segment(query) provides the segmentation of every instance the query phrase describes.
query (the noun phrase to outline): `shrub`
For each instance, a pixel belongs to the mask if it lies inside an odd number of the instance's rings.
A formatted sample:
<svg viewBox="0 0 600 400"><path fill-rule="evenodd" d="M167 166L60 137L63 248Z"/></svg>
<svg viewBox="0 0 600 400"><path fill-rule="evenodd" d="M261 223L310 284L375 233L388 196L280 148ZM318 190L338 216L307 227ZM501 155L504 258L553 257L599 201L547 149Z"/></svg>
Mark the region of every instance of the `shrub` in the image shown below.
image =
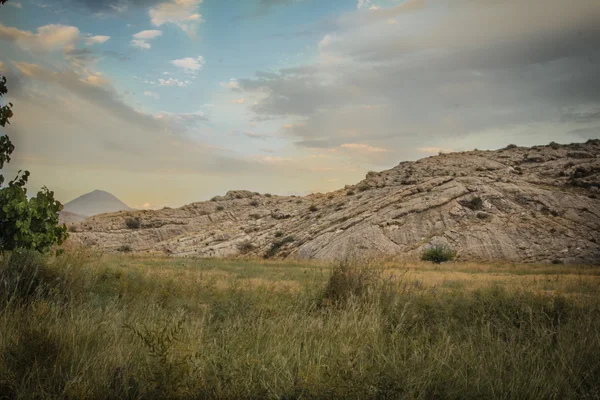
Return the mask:
<svg viewBox="0 0 600 400"><path fill-rule="evenodd" d="M283 237L284 233L281 231L276 231L274 235L276 238Z"/></svg>
<svg viewBox="0 0 600 400"><path fill-rule="evenodd" d="M361 298L366 296L370 291L380 280L380 274L378 270L366 264L358 264L345 260L336 265L332 271L322 298L334 303L342 303L352 298Z"/></svg>
<svg viewBox="0 0 600 400"><path fill-rule="evenodd" d="M291 236L288 236L280 240L273 242L270 248L265 255L265 258L268 258L272 257L278 253L279 251L285 244L290 243L295 241L295 238Z"/></svg>
<svg viewBox="0 0 600 400"><path fill-rule="evenodd" d="M222 211L224 210L224 206L220 205L219 204L216 208L216 211Z"/></svg>
<svg viewBox="0 0 600 400"><path fill-rule="evenodd" d="M563 261L559 259L555 259L557 258L553 259L551 263L556 265L561 264L563 264Z"/></svg>
<svg viewBox="0 0 600 400"><path fill-rule="evenodd" d="M553 141L551 142L550 142L548 146L555 150L560 148L560 144L557 143Z"/></svg>
<svg viewBox="0 0 600 400"><path fill-rule="evenodd" d="M132 250L131 246L127 244L124 244L117 248L117 251L127 253L132 251Z"/></svg>
<svg viewBox="0 0 600 400"><path fill-rule="evenodd" d="M251 200L249 204L254 207L255 207L259 206L260 202L259 204L258 200Z"/></svg>
<svg viewBox="0 0 600 400"><path fill-rule="evenodd" d="M48 268L45 257L37 251L22 249L16 249L9 254L0 267L0 300L8 302L12 299L28 303L36 296L43 296L49 293L53 285L57 283L58 277L53 271Z"/></svg>
<svg viewBox="0 0 600 400"><path fill-rule="evenodd" d="M513 149L518 147L518 146L514 144L510 144L506 146L505 149Z"/></svg>
<svg viewBox="0 0 600 400"><path fill-rule="evenodd" d="M448 246L446 245L435 245L423 251L421 258L424 261L430 261L437 264L444 262L453 260L456 256L456 251Z"/></svg>
<svg viewBox="0 0 600 400"><path fill-rule="evenodd" d="M237 247L241 254L246 254L254 250L255 246L249 241L244 241L240 243L238 243Z"/></svg>
<svg viewBox="0 0 600 400"><path fill-rule="evenodd" d="M310 212L314 212L318 211L318 207L317 206L313 204L313 205L310 206L309 209Z"/></svg>
<svg viewBox="0 0 600 400"><path fill-rule="evenodd" d="M352 190L350 190L346 192L347 197L348 196L351 196L355 194L356 193Z"/></svg>
<svg viewBox="0 0 600 400"><path fill-rule="evenodd" d="M478 212L476 216L477 216L478 219L483 219L481 220L490 219L491 217L491 215L487 213L483 212Z"/></svg>
<svg viewBox="0 0 600 400"><path fill-rule="evenodd" d="M369 185L363 184L359 186L358 189L359 192L362 192L370 190L372 188Z"/></svg>
<svg viewBox="0 0 600 400"><path fill-rule="evenodd" d="M126 225L129 229L139 229L141 225L141 220L140 222L139 218L128 217L125 221Z"/></svg>
<svg viewBox="0 0 600 400"><path fill-rule="evenodd" d="M272 194L268 193L267 194L266 192L265 197L271 198L272 196Z"/></svg>
<svg viewBox="0 0 600 400"><path fill-rule="evenodd" d="M479 210L483 209L483 202L481 198L479 197L475 197L467 201L462 202L461 204L466 207L471 209L472 210Z"/></svg>

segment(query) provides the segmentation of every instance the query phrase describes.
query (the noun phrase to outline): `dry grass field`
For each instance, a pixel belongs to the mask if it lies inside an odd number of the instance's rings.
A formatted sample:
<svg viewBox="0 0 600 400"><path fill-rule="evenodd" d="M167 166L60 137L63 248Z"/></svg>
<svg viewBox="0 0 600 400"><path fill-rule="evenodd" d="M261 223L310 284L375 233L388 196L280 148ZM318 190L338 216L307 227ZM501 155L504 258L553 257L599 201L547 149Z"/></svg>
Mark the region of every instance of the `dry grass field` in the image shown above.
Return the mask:
<svg viewBox="0 0 600 400"><path fill-rule="evenodd" d="M88 252L71 251L48 260L32 253L6 255L0 262L0 399L251 399L262 398L285 399L358 398L363 399L600 398L600 266L449 263L438 265L422 262L350 262L328 265L322 263L109 256Z"/></svg>

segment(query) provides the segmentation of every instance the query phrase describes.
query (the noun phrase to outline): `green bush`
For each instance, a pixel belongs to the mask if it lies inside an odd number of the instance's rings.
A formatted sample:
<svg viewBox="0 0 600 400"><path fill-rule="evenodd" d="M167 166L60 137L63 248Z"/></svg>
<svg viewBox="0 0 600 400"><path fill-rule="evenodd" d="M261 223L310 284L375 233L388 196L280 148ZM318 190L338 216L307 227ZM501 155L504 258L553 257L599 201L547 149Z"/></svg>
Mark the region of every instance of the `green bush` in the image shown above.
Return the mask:
<svg viewBox="0 0 600 400"><path fill-rule="evenodd" d="M127 244L120 245L117 249L118 252L122 252L127 253L132 251L132 250L131 246Z"/></svg>
<svg viewBox="0 0 600 400"><path fill-rule="evenodd" d="M518 147L518 146L514 144L510 144L506 146L505 149L514 149Z"/></svg>
<svg viewBox="0 0 600 400"><path fill-rule="evenodd" d="M249 204L254 207L255 207L259 206L260 202L259 204L258 200L251 200Z"/></svg>
<svg viewBox="0 0 600 400"><path fill-rule="evenodd" d="M139 218L128 217L125 221L126 225L129 229L139 229L141 225L141 222Z"/></svg>
<svg viewBox="0 0 600 400"><path fill-rule="evenodd" d="M352 190L350 190L346 192L346 195L348 196L352 196L356 193Z"/></svg>
<svg viewBox="0 0 600 400"><path fill-rule="evenodd" d="M334 267L328 281L323 294L323 299L327 302L338 303L342 303L354 298L363 298L366 296L381 283L381 275L379 270L367 264L355 263L346 260L341 262Z"/></svg>
<svg viewBox="0 0 600 400"><path fill-rule="evenodd" d="M6 303L14 300L25 303L29 303L34 298L39 297L43 297L48 294L53 286L57 283L58 277L53 271L48 268L46 259L42 254L36 251L23 249L16 249L9 254L0 266L0 297L1 301Z"/></svg>
<svg viewBox="0 0 600 400"><path fill-rule="evenodd" d="M448 246L446 245L435 245L430 247L423 252L421 258L424 261L430 261L437 264L455 259L456 255L456 251Z"/></svg>
<svg viewBox="0 0 600 400"><path fill-rule="evenodd" d="M372 188L369 185L363 184L359 186L358 189L359 192L362 192L370 190Z"/></svg>
<svg viewBox="0 0 600 400"><path fill-rule="evenodd" d="M284 233L282 231L278 231L276 232L275 232L274 236L277 238L283 237Z"/></svg>
<svg viewBox="0 0 600 400"><path fill-rule="evenodd" d="M314 212L318 211L318 207L317 206L313 204L313 205L310 206L309 209L310 212Z"/></svg>
<svg viewBox="0 0 600 400"><path fill-rule="evenodd" d="M240 243L238 243L237 247L241 254L246 254L250 252L255 249L255 246L249 241L244 241Z"/></svg>
<svg viewBox="0 0 600 400"><path fill-rule="evenodd" d="M553 141L551 142L550 142L548 146L555 150L560 148L561 147L560 144L557 143Z"/></svg>
<svg viewBox="0 0 600 400"><path fill-rule="evenodd" d="M265 258L270 258L276 255L279 251L285 244L294 242L295 238L292 236L288 236L284 238L279 240L272 243L270 248L265 255Z"/></svg>
<svg viewBox="0 0 600 400"><path fill-rule="evenodd" d="M470 209L475 211L482 210L483 208L483 200L479 197L473 197L472 199L464 201L461 202L462 205Z"/></svg>
<svg viewBox="0 0 600 400"><path fill-rule="evenodd" d="M222 211L224 210L224 206L220 205L219 204L216 208L216 211Z"/></svg>

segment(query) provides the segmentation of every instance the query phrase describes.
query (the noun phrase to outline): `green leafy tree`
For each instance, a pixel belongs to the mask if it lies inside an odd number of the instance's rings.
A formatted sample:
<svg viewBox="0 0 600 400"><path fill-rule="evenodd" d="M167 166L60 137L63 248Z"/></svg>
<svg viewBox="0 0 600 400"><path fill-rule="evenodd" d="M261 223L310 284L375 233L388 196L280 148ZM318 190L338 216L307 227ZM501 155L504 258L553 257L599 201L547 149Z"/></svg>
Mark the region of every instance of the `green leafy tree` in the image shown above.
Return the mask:
<svg viewBox="0 0 600 400"><path fill-rule="evenodd" d="M68 235L66 225L59 226L58 214L62 209L62 204L54 199L54 193L45 187L40 190L35 197L28 199L26 185L30 175L29 171L19 171L16 177L8 183L7 187L2 187L5 177L0 173L0 251L22 248L37 250L43 252L48 251L54 244L62 244ZM8 135L1 135L0 140L0 171L11 159L11 155L15 148ZM13 115L12 102L0 107L0 127L6 127ZM6 87L6 80L5 76L0 76L0 98L9 92ZM5 0L0 0L0 5L4 4Z"/></svg>

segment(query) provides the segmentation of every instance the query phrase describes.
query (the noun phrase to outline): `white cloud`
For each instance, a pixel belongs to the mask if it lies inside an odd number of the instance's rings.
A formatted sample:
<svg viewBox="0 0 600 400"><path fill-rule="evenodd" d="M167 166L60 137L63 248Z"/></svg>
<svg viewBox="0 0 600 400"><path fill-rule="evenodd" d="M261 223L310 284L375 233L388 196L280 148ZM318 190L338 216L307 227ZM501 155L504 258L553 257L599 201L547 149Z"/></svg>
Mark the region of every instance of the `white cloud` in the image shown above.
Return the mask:
<svg viewBox="0 0 600 400"><path fill-rule="evenodd" d="M24 50L40 52L46 52L58 49L71 50L80 38L80 33L79 29L73 26L60 25L60 24L42 26L37 28L37 33L6 26L0 24L0 40L7 40L15 43Z"/></svg>
<svg viewBox="0 0 600 400"><path fill-rule="evenodd" d="M141 40L135 40L135 39L130 42L133 47L136 47L144 49L151 49L151 45L145 41Z"/></svg>
<svg viewBox="0 0 600 400"><path fill-rule="evenodd" d="M187 81L180 81L179 79L171 78L170 77L167 81L161 78L157 80L159 81L159 86L172 86L183 87L187 86L192 82L185 80Z"/></svg>
<svg viewBox="0 0 600 400"><path fill-rule="evenodd" d="M148 40L153 39L162 35L162 31L158 30L145 30L137 33L131 36L135 39L144 40Z"/></svg>
<svg viewBox="0 0 600 400"><path fill-rule="evenodd" d="M21 9L22 8L22 4L19 2L9 2L8 5L11 6Z"/></svg>
<svg viewBox="0 0 600 400"><path fill-rule="evenodd" d="M157 93L149 91L145 91L144 94L144 96L151 97L157 100L160 99L160 95Z"/></svg>
<svg viewBox="0 0 600 400"><path fill-rule="evenodd" d="M238 90L240 89L239 84L237 80L232 78L227 82L221 82L220 84L222 87L234 90Z"/></svg>
<svg viewBox="0 0 600 400"><path fill-rule="evenodd" d="M357 7L358 9L362 9L371 7L371 0L358 0Z"/></svg>
<svg viewBox="0 0 600 400"><path fill-rule="evenodd" d="M242 99L236 99L232 100L232 103L237 104L244 104L245 102L244 98L240 98Z"/></svg>
<svg viewBox="0 0 600 400"><path fill-rule="evenodd" d="M158 30L144 30L132 35L133 38L131 42L132 46L144 49L151 49L151 45L148 41L156 38L162 36L162 31Z"/></svg>
<svg viewBox="0 0 600 400"><path fill-rule="evenodd" d="M193 73L200 70L204 66L205 62L202 56L200 56L195 58L189 57L184 58L171 61L171 64L177 67L183 69L187 73Z"/></svg>
<svg viewBox="0 0 600 400"><path fill-rule="evenodd" d="M110 36L97 35L95 36L91 36L84 38L84 43L89 46L91 45L98 44L102 44L109 40Z"/></svg>
<svg viewBox="0 0 600 400"><path fill-rule="evenodd" d="M202 0L172 0L156 5L149 10L149 14L153 25L157 26L161 26L168 23L175 24L191 36L195 35L197 27L202 21L202 17L197 11L198 6L202 3Z"/></svg>

